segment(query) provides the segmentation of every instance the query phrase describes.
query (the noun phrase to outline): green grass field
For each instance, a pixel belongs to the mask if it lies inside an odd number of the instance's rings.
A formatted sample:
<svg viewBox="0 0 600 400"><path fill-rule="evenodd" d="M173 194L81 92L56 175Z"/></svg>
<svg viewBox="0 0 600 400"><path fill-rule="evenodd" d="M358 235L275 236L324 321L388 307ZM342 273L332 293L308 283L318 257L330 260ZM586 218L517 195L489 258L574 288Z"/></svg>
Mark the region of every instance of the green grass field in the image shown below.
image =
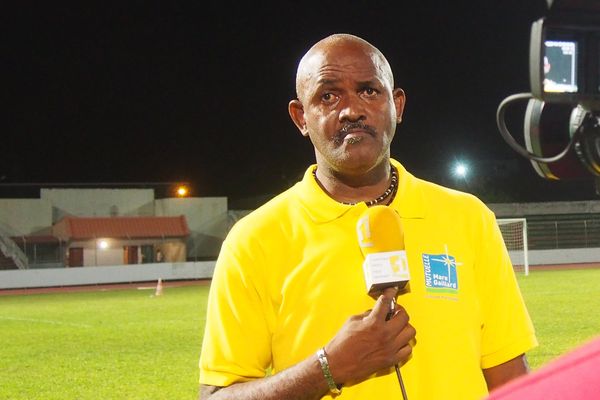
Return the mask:
<svg viewBox="0 0 600 400"><path fill-rule="evenodd" d="M519 275L519 284L535 327L538 339L540 345L528 354L530 365L534 370L549 361L600 334L600 269L579 270L535 271L528 276Z"/></svg>
<svg viewBox="0 0 600 400"><path fill-rule="evenodd" d="M61 399L195 399L197 395L198 362L208 286L187 286L175 288L165 288L163 296L153 297L154 290L126 290L10 296L0 296L0 399ZM519 276L520 285L537 330L540 346L529 354L530 364L534 369L600 333L600 269L563 271L534 271L529 277Z"/></svg>
<svg viewBox="0 0 600 400"><path fill-rule="evenodd" d="M176 288L164 288L164 296L152 297L154 290L124 290L99 292L65 293L0 297L0 399L169 399L196 399L197 395L198 362L208 287L188 286Z"/></svg>

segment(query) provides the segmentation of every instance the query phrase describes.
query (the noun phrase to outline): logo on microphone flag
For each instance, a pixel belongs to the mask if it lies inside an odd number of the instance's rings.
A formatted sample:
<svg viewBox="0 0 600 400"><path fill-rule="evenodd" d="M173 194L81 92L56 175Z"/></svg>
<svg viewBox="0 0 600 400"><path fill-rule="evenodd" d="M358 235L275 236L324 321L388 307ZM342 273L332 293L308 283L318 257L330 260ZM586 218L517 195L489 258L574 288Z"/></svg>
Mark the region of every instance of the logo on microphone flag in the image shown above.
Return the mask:
<svg viewBox="0 0 600 400"><path fill-rule="evenodd" d="M365 259L363 265L366 287L370 295L386 287L396 286L400 288L404 287L410 278L410 274L405 250L384 252L368 254Z"/></svg>
<svg viewBox="0 0 600 400"><path fill-rule="evenodd" d="M425 278L426 292L445 293L457 293L459 288L458 281L457 267L461 263L457 263L455 257L450 255L446 251L446 254L422 254Z"/></svg>

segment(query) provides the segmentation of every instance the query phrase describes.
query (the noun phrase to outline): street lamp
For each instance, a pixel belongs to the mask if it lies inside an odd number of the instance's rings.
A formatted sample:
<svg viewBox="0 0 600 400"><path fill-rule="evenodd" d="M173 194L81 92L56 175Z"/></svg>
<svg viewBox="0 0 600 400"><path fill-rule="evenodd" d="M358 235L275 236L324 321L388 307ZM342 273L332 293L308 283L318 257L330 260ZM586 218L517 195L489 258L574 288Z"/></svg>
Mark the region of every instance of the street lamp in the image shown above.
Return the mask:
<svg viewBox="0 0 600 400"><path fill-rule="evenodd" d="M189 194L189 188L185 185L179 185L176 189L176 193L177 197L187 197Z"/></svg>

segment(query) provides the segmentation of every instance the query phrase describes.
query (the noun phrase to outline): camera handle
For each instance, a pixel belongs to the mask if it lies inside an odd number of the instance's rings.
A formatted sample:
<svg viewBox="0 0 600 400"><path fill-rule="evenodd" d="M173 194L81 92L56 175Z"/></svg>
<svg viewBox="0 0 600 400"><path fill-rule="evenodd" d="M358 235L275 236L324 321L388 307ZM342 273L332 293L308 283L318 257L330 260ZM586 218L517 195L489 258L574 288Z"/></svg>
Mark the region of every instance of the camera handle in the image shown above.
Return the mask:
<svg viewBox="0 0 600 400"><path fill-rule="evenodd" d="M496 116L496 120L498 128L502 137L512 149L520 155L531 160L544 163L550 163L558 161L564 157L574 146L582 132L584 124L583 122L576 130L572 136L568 144L561 152L554 156L548 157L543 157L530 152L521 146L513 137L510 133L506 125L505 118L505 111L508 105L516 101L533 99L535 97L530 93L520 93L506 97L500 104L497 110Z"/></svg>

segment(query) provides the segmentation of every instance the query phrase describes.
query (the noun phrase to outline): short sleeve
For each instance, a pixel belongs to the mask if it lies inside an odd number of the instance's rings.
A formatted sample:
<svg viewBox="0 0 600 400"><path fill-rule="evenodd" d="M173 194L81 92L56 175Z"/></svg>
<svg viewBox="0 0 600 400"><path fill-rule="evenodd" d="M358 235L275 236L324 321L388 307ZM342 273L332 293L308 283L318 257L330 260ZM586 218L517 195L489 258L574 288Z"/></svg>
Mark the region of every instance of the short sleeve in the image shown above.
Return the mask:
<svg viewBox="0 0 600 400"><path fill-rule="evenodd" d="M264 377L266 370L271 363L271 335L266 318L264 286L257 279L251 264L260 263L261 259L251 259L247 256L243 257L235 253L228 240L226 240L217 261L208 299L206 323L200 360L200 384L217 386L227 386L237 382L242 382Z"/></svg>
<svg viewBox="0 0 600 400"><path fill-rule="evenodd" d="M482 319L481 365L483 369L493 367L508 361L524 353L537 345L534 329L519 288L510 258L494 215L487 207L484 212L477 269L478 283L478 293L482 310Z"/></svg>

